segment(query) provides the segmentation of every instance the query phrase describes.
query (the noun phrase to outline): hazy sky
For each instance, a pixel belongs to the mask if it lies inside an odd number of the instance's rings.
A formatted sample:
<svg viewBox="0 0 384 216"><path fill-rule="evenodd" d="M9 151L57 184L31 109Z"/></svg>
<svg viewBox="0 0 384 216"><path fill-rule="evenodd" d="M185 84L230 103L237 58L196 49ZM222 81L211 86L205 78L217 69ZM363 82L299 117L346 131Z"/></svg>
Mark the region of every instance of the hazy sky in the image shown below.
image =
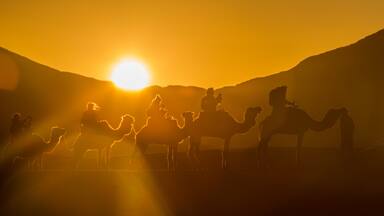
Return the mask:
<svg viewBox="0 0 384 216"><path fill-rule="evenodd" d="M124 57L135 57L146 63L152 72L152 84L164 85L175 84L219 87L238 83L259 76L263 76L291 68L305 57L352 43L360 38L384 28L384 0L280 0L192 0L188 1L176 0L161 0L157 1L141 0L64 0L60 1L50 0L0 0L0 46L9 49L46 65L62 70L74 72L106 80L114 64Z"/></svg>

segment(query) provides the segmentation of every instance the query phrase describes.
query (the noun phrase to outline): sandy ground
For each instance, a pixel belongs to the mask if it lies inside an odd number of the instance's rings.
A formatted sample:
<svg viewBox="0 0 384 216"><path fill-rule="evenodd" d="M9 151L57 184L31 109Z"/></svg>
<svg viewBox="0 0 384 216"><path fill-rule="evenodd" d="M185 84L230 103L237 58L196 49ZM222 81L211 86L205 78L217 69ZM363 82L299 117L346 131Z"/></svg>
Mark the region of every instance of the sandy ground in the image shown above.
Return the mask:
<svg viewBox="0 0 384 216"><path fill-rule="evenodd" d="M341 163L338 153L331 149L304 149L303 164L300 168L295 166L293 149L276 149L271 151L271 162L268 171L257 169L253 150L231 153L232 167L226 172L219 168L220 152L216 151L202 153L203 171L192 171L184 154L179 155L179 171L169 172L164 169L166 164L164 155L151 155L141 169L134 165L130 165L126 157L113 157L111 170L95 169L96 159L90 156L82 162L80 170L72 171L68 169L68 158L51 157L46 159L46 168L42 170L31 170L23 169L12 173L2 186L0 215L382 215L384 211L384 170L383 151L379 149L358 154L350 164Z"/></svg>

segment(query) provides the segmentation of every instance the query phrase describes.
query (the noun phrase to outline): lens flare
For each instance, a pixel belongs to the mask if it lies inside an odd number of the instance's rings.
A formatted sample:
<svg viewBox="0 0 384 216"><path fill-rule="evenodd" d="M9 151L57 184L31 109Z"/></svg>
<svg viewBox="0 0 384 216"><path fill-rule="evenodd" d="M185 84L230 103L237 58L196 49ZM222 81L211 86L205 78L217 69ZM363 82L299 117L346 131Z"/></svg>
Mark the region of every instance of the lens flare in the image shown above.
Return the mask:
<svg viewBox="0 0 384 216"><path fill-rule="evenodd" d="M116 86L122 89L127 90L140 90L148 86L150 81L150 75L148 70L146 66L142 62L132 59L127 60L123 60L117 64L115 66L112 71L111 75L111 79Z"/></svg>

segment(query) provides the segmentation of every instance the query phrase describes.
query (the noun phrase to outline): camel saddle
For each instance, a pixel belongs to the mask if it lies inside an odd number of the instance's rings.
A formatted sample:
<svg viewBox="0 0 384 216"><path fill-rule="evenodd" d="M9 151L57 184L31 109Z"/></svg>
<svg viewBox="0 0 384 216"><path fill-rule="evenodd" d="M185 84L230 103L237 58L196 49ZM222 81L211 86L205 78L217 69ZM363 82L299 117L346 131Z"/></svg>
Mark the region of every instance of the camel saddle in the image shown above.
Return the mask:
<svg viewBox="0 0 384 216"><path fill-rule="evenodd" d="M198 120L200 124L211 124L215 125L223 123L225 123L228 118L232 119L231 118L228 112L221 110L217 111L211 112L200 112Z"/></svg>
<svg viewBox="0 0 384 216"><path fill-rule="evenodd" d="M147 123L148 127L156 131L160 131L158 132L164 131L176 129L178 128L177 123L177 121L173 119L163 118L156 118L150 117L147 119Z"/></svg>
<svg viewBox="0 0 384 216"><path fill-rule="evenodd" d="M104 134L108 127L105 122L101 121L98 121L96 124L92 125L88 125L86 126L82 125L81 128L81 133L88 134L88 133L93 134Z"/></svg>

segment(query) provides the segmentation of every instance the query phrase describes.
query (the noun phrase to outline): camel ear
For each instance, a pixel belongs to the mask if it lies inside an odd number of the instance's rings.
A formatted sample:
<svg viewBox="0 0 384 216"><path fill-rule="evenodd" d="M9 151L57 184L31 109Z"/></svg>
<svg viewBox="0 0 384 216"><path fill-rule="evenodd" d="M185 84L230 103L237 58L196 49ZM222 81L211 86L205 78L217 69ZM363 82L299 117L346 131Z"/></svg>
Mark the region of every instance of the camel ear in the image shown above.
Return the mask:
<svg viewBox="0 0 384 216"><path fill-rule="evenodd" d="M135 118L132 116L128 114L125 114L123 117L124 120L129 119L130 124L131 123L134 123L135 122Z"/></svg>

